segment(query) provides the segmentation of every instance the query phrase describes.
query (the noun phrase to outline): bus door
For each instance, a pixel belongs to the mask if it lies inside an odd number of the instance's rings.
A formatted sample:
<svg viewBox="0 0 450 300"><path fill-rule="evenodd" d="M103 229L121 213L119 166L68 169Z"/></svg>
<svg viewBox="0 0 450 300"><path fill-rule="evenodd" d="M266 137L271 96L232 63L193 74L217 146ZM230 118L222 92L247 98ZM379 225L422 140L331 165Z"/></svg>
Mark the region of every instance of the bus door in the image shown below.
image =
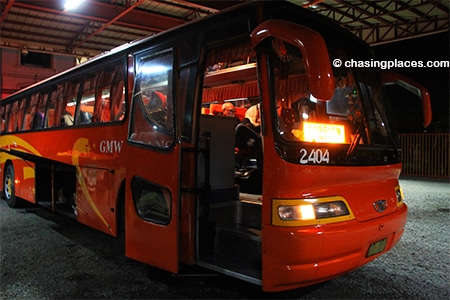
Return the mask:
<svg viewBox="0 0 450 300"><path fill-rule="evenodd" d="M278 215L277 211L281 205L276 201L296 194L300 180L297 176L293 176L298 170L297 166L282 159L280 154L284 149L278 148L275 132L279 130L280 134L291 134L291 130L282 127L278 120L288 123L283 116L283 110L289 111L293 108L288 104L302 98L304 93L310 94L317 99L331 99L335 86L334 79L327 49L323 38L316 32L308 28L279 20L269 20L259 25L252 33L252 43L258 54L258 63L260 78L260 85L262 112L261 116L264 134L263 181L261 219L261 254L261 283L263 290L275 290L285 283L298 280L300 278L288 278L283 274L284 270L296 267L297 261L292 260L291 253L302 253L303 249L296 247L298 241L293 232L300 233L299 228L280 227L285 225L277 221ZM290 114L288 120L295 120ZM314 252L313 247L307 251ZM273 74L273 78L269 78L269 74Z"/></svg>
<svg viewBox="0 0 450 300"><path fill-rule="evenodd" d="M174 273L178 271L178 210L179 194L180 146L176 141L174 128L172 83L173 55L171 51L154 54L144 52L136 55L134 60L135 70L135 84L133 96L128 137L129 148L127 162L125 217L125 252L128 257Z"/></svg>
<svg viewBox="0 0 450 300"><path fill-rule="evenodd" d="M205 51L205 62L206 68L203 79L202 102L202 113L199 120L198 158L197 163L198 174L197 183L200 190L197 208L197 264L203 267L236 277L260 285L261 263L261 203L260 199L262 186L261 182L262 170L257 159L260 153L261 137L259 133L258 118L259 99L256 60L249 38L245 39L241 34L237 37L219 37L229 42L216 44ZM240 32L246 32L248 26L246 22L233 22L234 28L241 28ZM253 123L243 123L244 118ZM234 34L238 29L230 31Z"/></svg>

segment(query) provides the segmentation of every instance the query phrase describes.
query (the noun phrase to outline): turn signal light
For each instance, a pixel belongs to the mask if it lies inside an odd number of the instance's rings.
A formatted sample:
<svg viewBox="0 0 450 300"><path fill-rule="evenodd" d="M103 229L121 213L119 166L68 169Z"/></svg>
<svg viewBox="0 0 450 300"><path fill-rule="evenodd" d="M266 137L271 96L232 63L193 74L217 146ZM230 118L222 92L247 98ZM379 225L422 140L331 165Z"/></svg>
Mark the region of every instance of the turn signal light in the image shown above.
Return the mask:
<svg viewBox="0 0 450 300"><path fill-rule="evenodd" d="M399 205L403 204L403 201L404 197L403 192L400 186L398 184L395 188L395 190L397 201L397 206L401 206Z"/></svg>

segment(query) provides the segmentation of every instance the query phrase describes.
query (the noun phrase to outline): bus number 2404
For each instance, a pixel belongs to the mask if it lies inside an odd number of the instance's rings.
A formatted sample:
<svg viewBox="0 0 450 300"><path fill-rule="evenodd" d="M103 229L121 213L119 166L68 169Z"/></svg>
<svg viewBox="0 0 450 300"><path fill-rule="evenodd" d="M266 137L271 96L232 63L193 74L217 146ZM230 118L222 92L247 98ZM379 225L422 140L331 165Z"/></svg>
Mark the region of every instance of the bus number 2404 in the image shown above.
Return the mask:
<svg viewBox="0 0 450 300"><path fill-rule="evenodd" d="M300 156L299 163L302 164L306 164L310 163L315 164L325 163L329 163L329 157L330 155L328 149L323 149L325 150L319 149L312 149L308 154L308 150L304 149L300 149Z"/></svg>

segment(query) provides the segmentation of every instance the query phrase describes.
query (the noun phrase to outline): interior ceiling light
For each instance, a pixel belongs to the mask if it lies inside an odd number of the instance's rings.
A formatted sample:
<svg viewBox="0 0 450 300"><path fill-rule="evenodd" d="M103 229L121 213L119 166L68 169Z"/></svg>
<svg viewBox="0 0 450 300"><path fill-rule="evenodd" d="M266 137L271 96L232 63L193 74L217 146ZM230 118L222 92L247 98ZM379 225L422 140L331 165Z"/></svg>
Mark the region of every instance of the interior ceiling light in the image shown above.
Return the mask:
<svg viewBox="0 0 450 300"><path fill-rule="evenodd" d="M64 6L65 10L73 10L77 8L81 3L85 1L86 0L66 0Z"/></svg>

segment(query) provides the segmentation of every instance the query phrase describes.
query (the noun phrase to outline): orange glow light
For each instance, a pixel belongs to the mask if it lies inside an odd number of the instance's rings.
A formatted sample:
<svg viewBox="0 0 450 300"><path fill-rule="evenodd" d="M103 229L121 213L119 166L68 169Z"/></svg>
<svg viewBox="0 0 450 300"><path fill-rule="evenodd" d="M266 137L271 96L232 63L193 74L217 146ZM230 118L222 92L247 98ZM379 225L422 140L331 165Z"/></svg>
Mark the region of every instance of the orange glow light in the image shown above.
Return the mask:
<svg viewBox="0 0 450 300"><path fill-rule="evenodd" d="M338 124L333 124L310 122L303 122L304 141L312 142L329 143L345 143L345 126Z"/></svg>

